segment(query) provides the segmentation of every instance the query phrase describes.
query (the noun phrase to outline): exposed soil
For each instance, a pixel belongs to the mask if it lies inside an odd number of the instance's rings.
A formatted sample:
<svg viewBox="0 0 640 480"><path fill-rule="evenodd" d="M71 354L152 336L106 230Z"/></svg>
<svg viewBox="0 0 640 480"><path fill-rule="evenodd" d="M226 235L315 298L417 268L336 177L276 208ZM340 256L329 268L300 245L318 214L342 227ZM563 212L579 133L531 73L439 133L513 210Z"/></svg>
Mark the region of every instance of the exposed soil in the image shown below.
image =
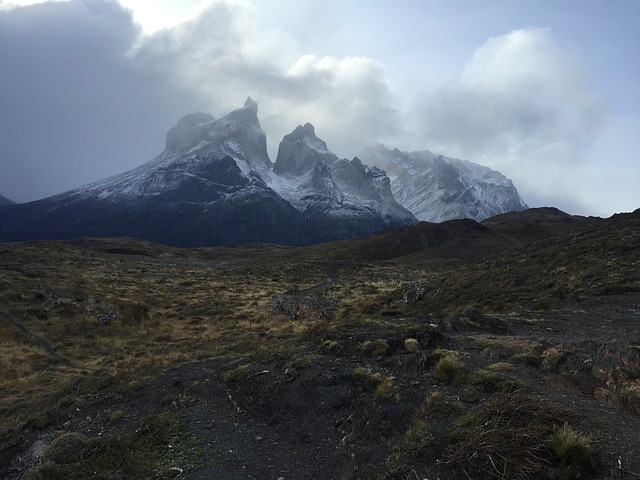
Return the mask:
<svg viewBox="0 0 640 480"><path fill-rule="evenodd" d="M205 452L197 465L176 465L187 479L304 479L373 478L385 471L385 463L394 445L401 444L416 409L429 392L438 390L453 395L465 410L492 395L479 389L470 403L459 399L460 389L443 384L434 378L429 352L437 346L460 352L468 368L476 370L498 361L508 361L524 342L536 342L544 352L555 346L568 353L566 358L552 369L531 366L508 371L508 377L522 381L529 391L568 407L580 426L591 433L595 445L603 452L606 468L618 478L636 478L640 468L640 412L627 411L605 396L592 394L597 388L615 390L615 385L607 385L608 377L625 365L625 348L636 354L627 366L637 374L640 339L640 294L594 298L555 312L537 313L530 316L498 317L508 332L474 330L442 332L428 325L434 319L412 320L409 324L426 334L420 352L408 353L400 347L407 334L397 334L392 325L375 325L336 335L337 351L319 351L309 366L292 373L281 363L254 363L249 358L208 360L172 369L158 377L116 394L105 393L80 405L61 422L31 436L23 444L23 452L38 442L50 440L57 429L80 431L91 436L107 436L138 428L145 417L162 412L181 417ZM411 458L394 478L466 478L446 461L446 448L440 457ZM364 366L395 378L396 392L387 398L375 398L373 386L353 379L354 369ZM365 356L360 347L365 340L386 338L390 351L379 357ZM225 373L251 361L243 376L235 380L225 379ZM6 478L14 478L20 466L16 460ZM108 419L114 410L124 413L115 423ZM482 315L478 323L492 323Z"/></svg>

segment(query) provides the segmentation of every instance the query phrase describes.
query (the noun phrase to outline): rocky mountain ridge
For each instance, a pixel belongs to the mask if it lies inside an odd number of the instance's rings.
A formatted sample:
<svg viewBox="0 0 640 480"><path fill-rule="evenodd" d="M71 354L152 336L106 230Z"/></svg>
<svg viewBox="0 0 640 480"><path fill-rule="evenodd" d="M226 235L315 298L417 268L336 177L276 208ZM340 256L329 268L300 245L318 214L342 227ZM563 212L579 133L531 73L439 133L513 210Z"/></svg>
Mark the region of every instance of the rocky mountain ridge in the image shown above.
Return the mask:
<svg viewBox="0 0 640 480"><path fill-rule="evenodd" d="M219 245L233 243L273 243L289 245L302 245L366 235L385 229L407 226L418 222L413 216L396 203L377 170L369 172L362 166L359 171L365 185L339 189L324 168L325 163L316 163L312 169L293 179L288 175L279 176L272 169L266 146L266 136L260 127L257 103L249 97L244 106L219 119L199 112L185 116L168 134L165 151L154 159L128 172L49 198L3 209L0 215L0 242L39 239L65 239L83 236L129 236L182 247ZM347 192L351 190L367 192L363 200ZM338 160L325 149L326 158Z"/></svg>
<svg viewBox="0 0 640 480"><path fill-rule="evenodd" d="M389 150L383 145L365 150L361 155L364 161L384 169L391 179L391 189L396 200L415 215L420 221L440 222L458 218L469 218L479 221L504 213L524 210L528 208L518 193L512 182L500 173L483 166L469 162L435 154L427 150L418 152L403 152L397 149Z"/></svg>
<svg viewBox="0 0 640 480"><path fill-rule="evenodd" d="M130 236L181 247L210 246L234 243L274 243L288 245L306 245L334 240L360 237L384 230L406 227L419 222L411 210L416 202L442 207L441 219L465 217L478 218L496 210L493 205L482 204L492 195L474 196L454 190L444 194L457 198L455 202L438 202L423 197L430 186L417 186L407 162L389 161L387 152L377 151L378 164L390 168L391 178L378 166L370 166L358 159L339 159L316 134L312 124L300 125L281 140L275 165L270 161L267 151L266 136L260 126L257 103L249 97L243 106L218 119L200 111L185 116L167 134L165 149L158 157L130 171L42 200L3 208L0 214L0 242L39 239L66 239L84 236ZM479 191L491 182L468 185L447 170L445 162L433 161L444 168L421 169L444 190L450 187ZM494 213L521 208L523 204L515 202ZM509 188L516 190L507 179L494 172ZM407 185L398 187L398 181L404 181Z"/></svg>

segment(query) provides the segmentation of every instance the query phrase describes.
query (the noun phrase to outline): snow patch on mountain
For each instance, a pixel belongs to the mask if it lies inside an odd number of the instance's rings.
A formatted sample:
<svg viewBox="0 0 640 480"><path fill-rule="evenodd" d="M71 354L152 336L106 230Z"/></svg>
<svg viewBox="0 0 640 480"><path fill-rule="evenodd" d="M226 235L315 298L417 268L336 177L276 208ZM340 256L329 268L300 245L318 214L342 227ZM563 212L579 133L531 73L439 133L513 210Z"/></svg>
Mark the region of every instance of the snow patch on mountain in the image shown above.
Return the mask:
<svg viewBox="0 0 640 480"><path fill-rule="evenodd" d="M415 217L394 200L390 187L390 181L383 171L363 165L359 159L355 158L351 161L340 159L327 148L326 143L317 137L313 126L308 123L285 136L280 144L277 158L273 172L267 180L268 184L284 198L288 200L305 215L318 215L320 211L327 217L375 217L375 221L391 227L411 225L416 222Z"/></svg>
<svg viewBox="0 0 640 480"><path fill-rule="evenodd" d="M499 172L477 164L436 154L430 151L410 152L402 152L397 149L390 150L381 145L366 149L361 155L369 163L385 169L391 181L391 189L396 200L415 215L419 220L437 222L459 218L469 218L480 221L495 215L512 211L519 211L527 208L511 181Z"/></svg>
<svg viewBox="0 0 640 480"><path fill-rule="evenodd" d="M199 112L185 116L168 132L165 151L150 161L130 171L93 183L63 194L74 199L98 198L102 200L123 201L139 197L156 197L181 188L186 179L195 180L211 185L211 181L197 173L200 166L231 157L239 169L239 175L254 182L270 172L271 166L266 147L266 136L260 127L257 115L257 103L249 97L243 107L232 112L218 120L208 114Z"/></svg>

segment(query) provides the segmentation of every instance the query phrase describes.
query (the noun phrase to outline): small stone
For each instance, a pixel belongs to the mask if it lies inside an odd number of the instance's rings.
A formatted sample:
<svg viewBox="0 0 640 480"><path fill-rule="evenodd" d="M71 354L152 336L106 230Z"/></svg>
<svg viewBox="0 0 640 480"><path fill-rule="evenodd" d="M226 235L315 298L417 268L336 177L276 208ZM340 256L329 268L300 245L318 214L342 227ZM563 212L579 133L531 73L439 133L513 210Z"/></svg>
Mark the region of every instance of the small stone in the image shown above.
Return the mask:
<svg viewBox="0 0 640 480"><path fill-rule="evenodd" d="M173 477L176 477L184 472L184 469L183 469L179 467L172 467L168 469L169 474Z"/></svg>

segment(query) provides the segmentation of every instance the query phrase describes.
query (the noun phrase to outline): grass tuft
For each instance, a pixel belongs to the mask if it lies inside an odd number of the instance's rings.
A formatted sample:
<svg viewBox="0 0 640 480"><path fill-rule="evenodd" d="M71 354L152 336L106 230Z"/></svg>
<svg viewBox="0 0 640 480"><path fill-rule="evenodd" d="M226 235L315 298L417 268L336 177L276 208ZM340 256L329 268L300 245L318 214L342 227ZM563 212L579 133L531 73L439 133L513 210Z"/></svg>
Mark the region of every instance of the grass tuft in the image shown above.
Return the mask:
<svg viewBox="0 0 640 480"><path fill-rule="evenodd" d="M368 340L362 343L361 350L368 355L376 357L381 357L387 355L389 352L389 346L388 342L384 339L377 339L374 341Z"/></svg>
<svg viewBox="0 0 640 480"><path fill-rule="evenodd" d="M447 355L439 359L435 366L434 376L438 379L450 384L461 384L464 380L466 373L465 365L454 355Z"/></svg>
<svg viewBox="0 0 640 480"><path fill-rule="evenodd" d="M589 437L574 430L569 424L565 423L554 431L551 437L550 443L551 449L559 466L555 469L554 478L561 480L568 480L572 478L579 478L584 470L589 467L593 459L593 451Z"/></svg>
<svg viewBox="0 0 640 480"><path fill-rule="evenodd" d="M413 338L406 338L404 342L404 347L405 351L412 353L418 352L420 348L420 345L417 339Z"/></svg>

